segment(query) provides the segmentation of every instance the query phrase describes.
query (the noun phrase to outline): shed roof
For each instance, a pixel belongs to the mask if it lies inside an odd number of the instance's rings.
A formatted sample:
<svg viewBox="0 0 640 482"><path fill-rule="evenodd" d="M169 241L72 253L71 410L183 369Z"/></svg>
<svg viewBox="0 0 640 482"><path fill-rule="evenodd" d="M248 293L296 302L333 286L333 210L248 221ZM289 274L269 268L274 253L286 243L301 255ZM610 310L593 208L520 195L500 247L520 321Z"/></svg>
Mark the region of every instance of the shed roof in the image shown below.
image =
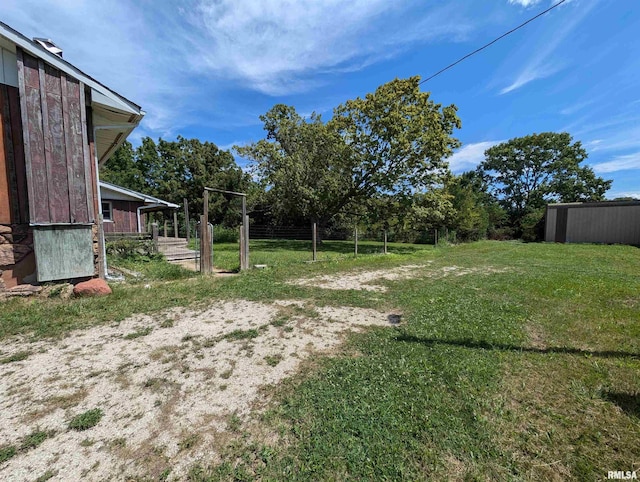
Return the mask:
<svg viewBox="0 0 640 482"><path fill-rule="evenodd" d="M93 115L93 126L95 130L95 137L96 151L99 163L103 164L124 141L140 122L145 114L141 107L98 81L61 57L49 51L37 42L30 39L4 23L0 22L0 40L6 39L2 43L3 47L19 47L31 55L41 59L57 69L82 82L91 89L91 95Z"/></svg>
<svg viewBox="0 0 640 482"><path fill-rule="evenodd" d="M640 205L640 200L636 200L618 201L613 200L609 201L582 202L562 203L552 203L548 204L548 208L558 208L560 207L575 208L607 207L622 206L633 206Z"/></svg>
<svg viewBox="0 0 640 482"><path fill-rule="evenodd" d="M144 202L145 204L166 206L166 208L179 208L179 205L142 193L126 188L109 183L104 181L100 181L100 188L101 198L104 200L132 200Z"/></svg>

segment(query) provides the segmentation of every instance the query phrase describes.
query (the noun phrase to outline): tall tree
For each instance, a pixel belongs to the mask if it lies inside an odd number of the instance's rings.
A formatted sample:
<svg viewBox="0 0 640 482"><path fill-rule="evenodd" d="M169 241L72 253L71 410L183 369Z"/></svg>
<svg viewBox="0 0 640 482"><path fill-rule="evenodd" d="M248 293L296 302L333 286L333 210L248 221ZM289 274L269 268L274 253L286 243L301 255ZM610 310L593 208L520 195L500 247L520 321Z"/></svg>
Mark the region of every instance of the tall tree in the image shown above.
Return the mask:
<svg viewBox="0 0 640 482"><path fill-rule="evenodd" d="M451 176L446 183L446 192L451 195L454 213L449 219L449 228L455 231L459 240L468 241L483 239L493 234L501 227L505 220L505 211L498 203L494 196L488 193L486 184L474 170L458 176Z"/></svg>
<svg viewBox="0 0 640 482"><path fill-rule="evenodd" d="M128 143L122 146L106 164L101 172L101 177L128 188L158 197L177 204L182 204L184 197L188 199L191 218L195 219L202 211L204 186L233 191L246 191L250 183L249 177L239 168L230 152L220 150L215 144L208 142L203 143L197 139L186 139L179 136L176 141L168 141L161 139L156 142L148 137L143 138L140 146L134 152ZM210 218L213 223L221 223L233 226L240 222L240 210L235 199L221 195L212 195L210 203ZM182 210L178 214L182 218Z"/></svg>
<svg viewBox="0 0 640 482"><path fill-rule="evenodd" d="M273 200L293 213L315 218L321 225L351 205L381 194L409 193L417 189L427 189L440 182L449 169L445 159L459 143L452 136L453 130L461 126L454 106L443 107L430 100L429 93L419 91L419 76L403 80L395 79L362 98L348 101L335 109L333 118L325 124L315 114L308 120L302 119L292 107L278 105L261 118L267 133L267 139L236 149L241 156L255 161L257 174L261 177L267 189L277 193Z"/></svg>
<svg viewBox="0 0 640 482"><path fill-rule="evenodd" d="M281 221L300 219L313 220L323 224L335 213L330 206L348 188L350 175L346 147L339 135L323 122L320 116L313 113L308 120L300 116L292 106L278 104L259 118L264 122L264 128L267 133L266 138L250 145L235 148L240 155L254 161L254 172L260 180L266 193L266 198L262 201L269 203L275 218Z"/></svg>
<svg viewBox="0 0 640 482"><path fill-rule="evenodd" d="M587 157L587 153L579 141L572 143L572 137L567 133L546 132L512 139L506 142L492 147L485 152L485 161L478 167L478 171L488 183L490 189L509 213L514 227L521 228L522 220L532 213L543 208L548 202L598 201L603 199L612 182L596 176L590 167L581 165Z"/></svg>
<svg viewBox="0 0 640 482"><path fill-rule="evenodd" d="M143 191L148 188L146 179L146 175L136 161L135 153L132 144L126 140L122 145L107 161L100 171L100 179L111 183L138 191Z"/></svg>

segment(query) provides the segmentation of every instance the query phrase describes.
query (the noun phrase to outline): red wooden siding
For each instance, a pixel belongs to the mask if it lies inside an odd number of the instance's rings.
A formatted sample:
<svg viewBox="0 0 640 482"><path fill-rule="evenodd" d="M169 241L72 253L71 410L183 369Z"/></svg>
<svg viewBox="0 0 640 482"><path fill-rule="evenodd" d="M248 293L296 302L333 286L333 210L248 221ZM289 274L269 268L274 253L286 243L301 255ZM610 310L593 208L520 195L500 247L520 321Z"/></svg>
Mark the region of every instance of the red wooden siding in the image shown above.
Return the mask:
<svg viewBox="0 0 640 482"><path fill-rule="evenodd" d="M112 207L112 222L104 221L104 228L105 232L124 232L135 233L138 231L137 220L137 208L145 204L141 202L131 201L120 201L116 200L110 201L104 198L102 202L110 202Z"/></svg>
<svg viewBox="0 0 640 482"><path fill-rule="evenodd" d="M28 223L28 210L25 167L20 108L18 88L0 84L0 223L11 224Z"/></svg>
<svg viewBox="0 0 640 482"><path fill-rule="evenodd" d="M29 187L30 222L43 224L58 223L86 223L94 221L92 182L86 176L91 173L87 129L84 119L84 85L44 62L18 49L17 53L19 85L24 94L22 98L22 125L25 141L26 171Z"/></svg>

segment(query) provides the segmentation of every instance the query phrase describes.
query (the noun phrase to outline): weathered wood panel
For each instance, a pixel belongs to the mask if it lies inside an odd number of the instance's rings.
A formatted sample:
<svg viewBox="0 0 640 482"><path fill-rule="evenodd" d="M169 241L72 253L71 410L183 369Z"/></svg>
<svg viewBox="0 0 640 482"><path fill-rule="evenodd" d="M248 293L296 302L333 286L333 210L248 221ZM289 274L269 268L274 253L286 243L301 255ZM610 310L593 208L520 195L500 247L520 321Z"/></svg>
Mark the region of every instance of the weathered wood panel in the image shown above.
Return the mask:
<svg viewBox="0 0 640 482"><path fill-rule="evenodd" d="M8 111L8 95L6 85L0 84L0 223L11 224L13 217L11 202L11 198L13 194L10 184L10 177L9 166L13 163L12 148L12 141L10 135L10 114Z"/></svg>
<svg viewBox="0 0 640 482"><path fill-rule="evenodd" d="M60 77L60 71L49 66L41 61L40 66L42 103L45 134L45 153L47 165L48 177L50 221L54 223L71 223L69 185L67 167L67 158L65 146L65 127L63 119L62 100Z"/></svg>
<svg viewBox="0 0 640 482"><path fill-rule="evenodd" d="M23 116L23 134L25 138L27 173L27 180L29 191L30 221L34 223L46 223L51 222L49 207L49 198L43 124L43 116L40 91L40 79L37 59L25 54L18 57L19 78L24 78L24 89L21 85L21 92L24 97ZM23 76L19 75L23 70ZM21 56L23 61L21 66Z"/></svg>
<svg viewBox="0 0 640 482"><path fill-rule="evenodd" d="M26 175L25 156L22 129L22 122L19 91L17 87L8 87L9 104L11 115L11 134L13 145L15 176L15 190L17 199L19 217L13 222L18 223L29 223L29 213Z"/></svg>
<svg viewBox="0 0 640 482"><path fill-rule="evenodd" d="M61 81L65 131L65 145L68 159L67 166L69 185L71 222L89 222L89 214L87 206L87 194L85 174L85 163L81 109L80 94L80 86L79 82L66 76L62 76Z"/></svg>
<svg viewBox="0 0 640 482"><path fill-rule="evenodd" d="M39 282L63 279L68 279L93 276L95 268L94 259L92 226L77 225L72 227L68 226L63 227L57 226L37 227L33 230L37 270L37 277Z"/></svg>
<svg viewBox="0 0 640 482"><path fill-rule="evenodd" d="M7 85L0 84L0 223L21 223L28 222L26 197L27 199L25 176L24 155L21 132L21 120L18 89Z"/></svg>
<svg viewBox="0 0 640 482"><path fill-rule="evenodd" d="M88 143L83 84L55 68L19 50L18 55L18 75L22 95L21 99L26 166L26 178L29 190L30 222L40 224L63 223L86 223L95 221L95 205L98 191L93 189L91 178L93 173L88 152Z"/></svg>

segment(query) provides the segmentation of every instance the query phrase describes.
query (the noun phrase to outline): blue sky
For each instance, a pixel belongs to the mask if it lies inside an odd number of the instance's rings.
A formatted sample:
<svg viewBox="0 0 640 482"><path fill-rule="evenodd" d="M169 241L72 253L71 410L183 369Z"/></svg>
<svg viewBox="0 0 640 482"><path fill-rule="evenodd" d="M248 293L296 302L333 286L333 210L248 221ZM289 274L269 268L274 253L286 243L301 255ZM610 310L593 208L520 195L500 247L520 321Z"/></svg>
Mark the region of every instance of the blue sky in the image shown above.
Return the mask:
<svg viewBox="0 0 640 482"><path fill-rule="evenodd" d="M148 116L130 138L134 144L146 135L171 139L179 135L211 141L224 148L261 139L264 135L258 117L276 103L293 104L302 115L320 111L326 119L337 104L374 90L379 85L394 78L420 75L424 78L553 4L550 0L460 0L442 1L334 0L188 0L184 1L134 0L3 0L0 19L29 37L49 37L62 47L66 59L143 107ZM474 168L482 159L484 150L497 142L535 132L567 131L587 148L590 164L600 176L615 180L608 197L640 194L640 1L636 0L570 0L545 16L422 86L437 103L458 105L463 128L455 133L464 144L449 161L455 173Z"/></svg>

